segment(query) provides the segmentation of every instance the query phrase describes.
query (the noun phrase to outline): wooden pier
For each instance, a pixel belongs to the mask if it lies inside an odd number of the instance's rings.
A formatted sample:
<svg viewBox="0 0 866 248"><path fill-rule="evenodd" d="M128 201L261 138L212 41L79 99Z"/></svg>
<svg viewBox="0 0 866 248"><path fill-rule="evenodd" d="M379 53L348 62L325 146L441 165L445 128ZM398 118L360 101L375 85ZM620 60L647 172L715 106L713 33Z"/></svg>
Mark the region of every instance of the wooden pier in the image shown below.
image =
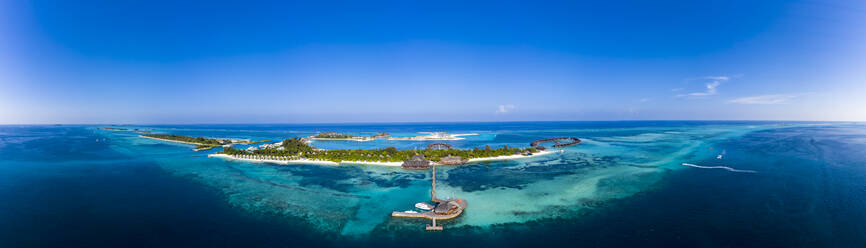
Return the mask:
<svg viewBox="0 0 866 248"><path fill-rule="evenodd" d="M435 165L433 165L432 174L432 179L431 200L435 205L432 210L420 212L414 211L396 211L392 212L392 217L417 218L424 218L432 220L432 225L427 225L424 230L433 231L440 231L444 228L440 225L437 225L436 220L445 220L454 218L460 216L465 208L467 207L467 202L463 199L457 198L453 198L445 200L438 199L436 196L435 185L436 180Z"/></svg>

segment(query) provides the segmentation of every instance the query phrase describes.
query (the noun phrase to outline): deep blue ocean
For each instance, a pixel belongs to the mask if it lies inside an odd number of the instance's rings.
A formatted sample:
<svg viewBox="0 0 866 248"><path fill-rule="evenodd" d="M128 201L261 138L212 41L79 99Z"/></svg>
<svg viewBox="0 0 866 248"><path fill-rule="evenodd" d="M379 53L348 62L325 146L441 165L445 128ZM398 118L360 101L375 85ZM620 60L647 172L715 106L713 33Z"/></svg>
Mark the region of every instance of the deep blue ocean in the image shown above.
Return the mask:
<svg viewBox="0 0 866 248"><path fill-rule="evenodd" d="M866 123L630 121L624 122L411 123L367 124L204 125L52 125L0 126L0 247L414 247L421 246L528 247L555 246L586 247L866 247ZM149 128L152 132L193 136L279 140L329 131L365 134L387 131L395 136L414 136L421 132L472 133L463 140L446 142L458 148L493 146L527 147L535 139L565 136L582 138L582 143L554 154L514 160L437 167L437 195L465 198L469 205L463 216L440 223L446 228L441 232L424 232L426 221L390 218L390 211L411 209L414 204L429 198L430 172L371 165L283 165L234 161L205 156L216 151L193 151L190 145L141 138L135 132L103 130L98 127ZM349 141L314 141L311 145L326 149L396 147L400 149L422 149L432 141L376 141L365 142Z"/></svg>

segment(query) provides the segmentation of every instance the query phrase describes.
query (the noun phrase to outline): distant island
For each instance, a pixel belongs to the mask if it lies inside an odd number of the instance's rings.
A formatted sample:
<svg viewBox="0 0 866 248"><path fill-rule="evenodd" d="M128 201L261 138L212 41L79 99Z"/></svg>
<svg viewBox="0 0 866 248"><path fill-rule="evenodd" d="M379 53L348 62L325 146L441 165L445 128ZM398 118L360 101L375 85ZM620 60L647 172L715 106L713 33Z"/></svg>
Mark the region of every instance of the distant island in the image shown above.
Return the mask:
<svg viewBox="0 0 866 248"><path fill-rule="evenodd" d="M132 130L125 128L121 128L103 127L98 128L98 129L114 131L132 131L138 133L151 133L149 132L153 129L140 129L136 128Z"/></svg>
<svg viewBox="0 0 866 248"><path fill-rule="evenodd" d="M338 140L361 141L371 141L381 137L388 137L391 135L387 133L378 133L374 135L360 135L348 134L333 132L324 132L308 137L312 140Z"/></svg>
<svg viewBox="0 0 866 248"><path fill-rule="evenodd" d="M103 128L99 128L104 130L119 131L127 131L130 129L120 128L115 128L105 127L101 127Z"/></svg>
<svg viewBox="0 0 866 248"><path fill-rule="evenodd" d="M141 137L174 142L184 143L197 145L194 150L198 151L203 150L207 150L224 145L228 150L233 144L252 144L264 142L268 142L269 140L252 141L247 139L236 139L214 138L194 137L166 134L145 134L139 136Z"/></svg>
<svg viewBox="0 0 866 248"><path fill-rule="evenodd" d="M462 134L449 134L438 132L430 132L426 134L428 135L423 135L411 137L391 137L386 139L391 140L459 140L466 139L459 136L463 136L478 135L474 133Z"/></svg>

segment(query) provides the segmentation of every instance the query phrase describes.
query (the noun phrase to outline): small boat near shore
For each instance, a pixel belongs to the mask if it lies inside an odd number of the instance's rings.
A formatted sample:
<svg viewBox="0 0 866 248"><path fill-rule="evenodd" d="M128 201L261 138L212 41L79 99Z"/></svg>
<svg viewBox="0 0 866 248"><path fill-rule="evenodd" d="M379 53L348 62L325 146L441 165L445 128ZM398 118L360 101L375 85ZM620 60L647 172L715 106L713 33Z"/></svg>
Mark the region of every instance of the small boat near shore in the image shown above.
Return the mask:
<svg viewBox="0 0 866 248"><path fill-rule="evenodd" d="M430 204L425 202L418 202L420 203L416 203L415 206L416 208L424 210L428 210L428 211L433 209L435 207Z"/></svg>

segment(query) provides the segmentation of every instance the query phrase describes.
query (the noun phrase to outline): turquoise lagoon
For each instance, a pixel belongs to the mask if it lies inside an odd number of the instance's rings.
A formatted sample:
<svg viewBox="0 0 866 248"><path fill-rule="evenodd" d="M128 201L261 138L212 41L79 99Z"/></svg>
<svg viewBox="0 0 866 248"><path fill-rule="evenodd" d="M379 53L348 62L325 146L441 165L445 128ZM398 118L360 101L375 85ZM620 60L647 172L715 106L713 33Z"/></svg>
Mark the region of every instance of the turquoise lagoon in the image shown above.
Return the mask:
<svg viewBox="0 0 866 248"><path fill-rule="evenodd" d="M98 130L96 126L7 126L1 127L0 196L12 200L0 206L6 213L0 216L0 239L15 244L44 245L71 239L61 236L33 241L10 233L25 231L34 235L50 230L51 213L72 216L55 216L61 224L77 223L82 237L107 227L88 225L86 219L102 219L94 209L102 209L131 225L179 225L197 236L173 235L148 237L152 244L247 244L255 246L318 245L396 246L404 244L433 245L435 241L450 240L467 244L528 245L540 238L564 245L585 241L601 246L633 245L638 243L720 246L761 246L862 244L863 224L836 223L845 219L864 220L864 167L863 148L866 144L866 126L852 123L696 122L529 122L509 123L312 124L308 125L171 125L125 126L121 128L150 128L153 132L195 136L280 140L325 131L367 134L384 131L396 136L413 136L423 132L475 133L463 140L446 142L458 148L513 146L525 147L535 139L564 136L579 137L583 142L554 154L522 159L437 167L437 193L442 197L459 197L468 200L468 210L458 219L443 221L444 233L428 233L423 230L425 221L389 218L390 211L411 209L414 203L430 199L430 172L371 165L285 165L232 161L202 156L216 151L192 151L192 146L141 138L134 132ZM402 149L422 149L432 141L314 141L312 145L326 149L366 149L392 146ZM114 231L147 236L154 234L131 227ZM131 215L144 210L160 223ZM116 186L129 194L90 188ZM84 206L67 208L65 201L84 201ZM99 177L95 186L87 184L88 177ZM104 244L131 246L121 240ZM283 237L256 237L272 233ZM684 162L704 168L684 166ZM28 204L40 206L28 210Z"/></svg>

